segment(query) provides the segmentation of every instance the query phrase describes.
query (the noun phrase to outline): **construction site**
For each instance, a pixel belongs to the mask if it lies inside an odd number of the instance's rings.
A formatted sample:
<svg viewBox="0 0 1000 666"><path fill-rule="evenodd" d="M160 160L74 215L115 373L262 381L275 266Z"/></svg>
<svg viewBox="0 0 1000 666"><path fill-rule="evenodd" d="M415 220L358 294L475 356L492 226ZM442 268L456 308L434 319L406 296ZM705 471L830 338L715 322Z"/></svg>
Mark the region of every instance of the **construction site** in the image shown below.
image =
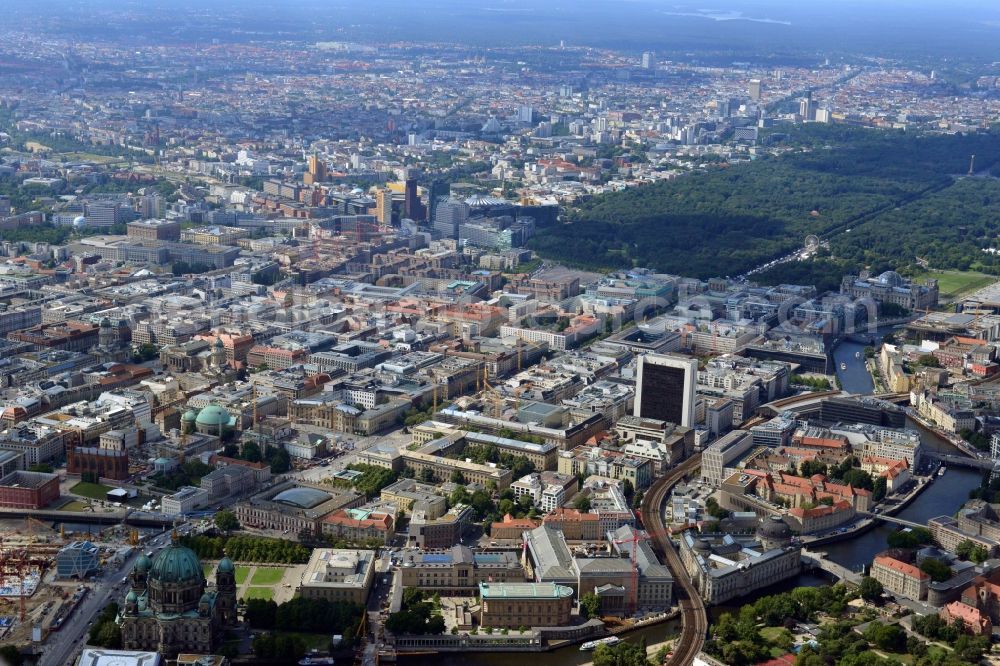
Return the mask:
<svg viewBox="0 0 1000 666"><path fill-rule="evenodd" d="M61 526L57 529L32 517L0 520L0 643L21 644L30 641L37 643L44 641L50 633L59 629L89 592L89 584L107 563L123 562L142 538L136 529L123 526L112 526L95 533L88 532L74 533Z"/></svg>

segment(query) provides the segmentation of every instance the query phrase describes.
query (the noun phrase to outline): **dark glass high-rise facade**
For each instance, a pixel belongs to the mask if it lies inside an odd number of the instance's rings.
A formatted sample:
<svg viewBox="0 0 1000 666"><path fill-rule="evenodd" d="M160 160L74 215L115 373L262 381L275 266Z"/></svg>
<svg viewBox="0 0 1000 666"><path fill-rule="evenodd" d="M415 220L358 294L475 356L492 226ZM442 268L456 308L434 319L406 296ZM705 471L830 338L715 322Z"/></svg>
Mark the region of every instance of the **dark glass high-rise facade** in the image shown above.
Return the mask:
<svg viewBox="0 0 1000 666"><path fill-rule="evenodd" d="M685 369L676 367L672 367L645 362L642 373L642 385L641 390L639 416L646 418L652 418L670 422L676 424L682 423L684 411L685 377Z"/></svg>

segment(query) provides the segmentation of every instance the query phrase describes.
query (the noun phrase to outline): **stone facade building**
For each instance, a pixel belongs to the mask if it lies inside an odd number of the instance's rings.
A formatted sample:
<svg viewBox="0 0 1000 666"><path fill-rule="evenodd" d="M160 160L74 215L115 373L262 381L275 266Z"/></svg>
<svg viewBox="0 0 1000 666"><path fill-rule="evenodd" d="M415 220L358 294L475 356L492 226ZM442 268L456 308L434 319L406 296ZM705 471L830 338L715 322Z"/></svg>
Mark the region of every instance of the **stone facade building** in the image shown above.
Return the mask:
<svg viewBox="0 0 1000 666"><path fill-rule="evenodd" d="M929 584L931 580L929 575L913 564L900 560L888 554L883 553L874 559L871 570L871 576L880 582L887 591L918 601L926 599Z"/></svg>
<svg viewBox="0 0 1000 666"><path fill-rule="evenodd" d="M127 650L149 650L171 658L182 652L211 654L220 642L222 629L236 624L236 591L235 568L230 559L224 557L218 564L214 589L207 587L201 563L193 551L175 543L158 553L152 561L145 554L139 557L130 576L130 588L118 619L121 628L123 648Z"/></svg>
<svg viewBox="0 0 1000 666"><path fill-rule="evenodd" d="M480 626L499 628L536 627L540 626L549 627L566 626L570 624L570 615L573 604L573 591L571 587L550 583L480 583L479 587L481 600L480 615Z"/></svg>
<svg viewBox="0 0 1000 666"><path fill-rule="evenodd" d="M720 604L798 575L801 568L801 547L791 545L791 530L780 517L774 516L763 521L758 527L756 539L736 539L729 535L717 537L701 536L687 532L681 537L679 553L687 573L691 576L703 599L709 604Z"/></svg>

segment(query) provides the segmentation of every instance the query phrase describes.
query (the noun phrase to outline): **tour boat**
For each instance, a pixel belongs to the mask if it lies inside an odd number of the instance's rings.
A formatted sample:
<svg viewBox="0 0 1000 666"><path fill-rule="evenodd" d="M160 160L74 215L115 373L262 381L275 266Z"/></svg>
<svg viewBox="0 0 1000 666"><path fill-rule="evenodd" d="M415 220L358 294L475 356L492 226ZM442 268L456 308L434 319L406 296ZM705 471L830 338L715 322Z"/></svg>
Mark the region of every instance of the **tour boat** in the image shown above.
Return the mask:
<svg viewBox="0 0 1000 666"><path fill-rule="evenodd" d="M608 637L586 642L581 645L580 651L594 651L598 646L603 645L614 646L621 642L620 638L616 636L610 636Z"/></svg>
<svg viewBox="0 0 1000 666"><path fill-rule="evenodd" d="M845 361L840 364L840 369L842 370L846 370L847 368Z"/></svg>
<svg viewBox="0 0 1000 666"><path fill-rule="evenodd" d="M938 475L939 477L944 475L947 469L947 467L943 466L941 466L938 471Z"/></svg>

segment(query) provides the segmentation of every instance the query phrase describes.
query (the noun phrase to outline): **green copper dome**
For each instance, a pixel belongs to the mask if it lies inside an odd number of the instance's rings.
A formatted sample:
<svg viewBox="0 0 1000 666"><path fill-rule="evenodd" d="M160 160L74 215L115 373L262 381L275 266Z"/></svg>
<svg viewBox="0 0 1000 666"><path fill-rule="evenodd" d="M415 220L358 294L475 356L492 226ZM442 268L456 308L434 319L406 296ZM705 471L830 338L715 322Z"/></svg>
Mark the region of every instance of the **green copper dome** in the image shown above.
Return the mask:
<svg viewBox="0 0 1000 666"><path fill-rule="evenodd" d="M201 564L195 553L189 548L175 544L173 544L160 552L154 559L150 573L150 579L162 582L173 583L200 582L204 578Z"/></svg>
<svg viewBox="0 0 1000 666"><path fill-rule="evenodd" d="M148 572L152 564L150 558L144 553L140 555L135 564L135 568L138 572L143 573Z"/></svg>
<svg viewBox="0 0 1000 666"><path fill-rule="evenodd" d="M233 562L228 557L224 556L219 562L217 569L217 573L235 573L235 568Z"/></svg>
<svg viewBox="0 0 1000 666"><path fill-rule="evenodd" d="M231 418L229 413L223 408L217 405L208 405L199 412L195 422L199 425L209 427L228 426Z"/></svg>
<svg viewBox="0 0 1000 666"><path fill-rule="evenodd" d="M194 409L190 409L184 413L181 419L186 422L195 422L197 417L197 413Z"/></svg>

